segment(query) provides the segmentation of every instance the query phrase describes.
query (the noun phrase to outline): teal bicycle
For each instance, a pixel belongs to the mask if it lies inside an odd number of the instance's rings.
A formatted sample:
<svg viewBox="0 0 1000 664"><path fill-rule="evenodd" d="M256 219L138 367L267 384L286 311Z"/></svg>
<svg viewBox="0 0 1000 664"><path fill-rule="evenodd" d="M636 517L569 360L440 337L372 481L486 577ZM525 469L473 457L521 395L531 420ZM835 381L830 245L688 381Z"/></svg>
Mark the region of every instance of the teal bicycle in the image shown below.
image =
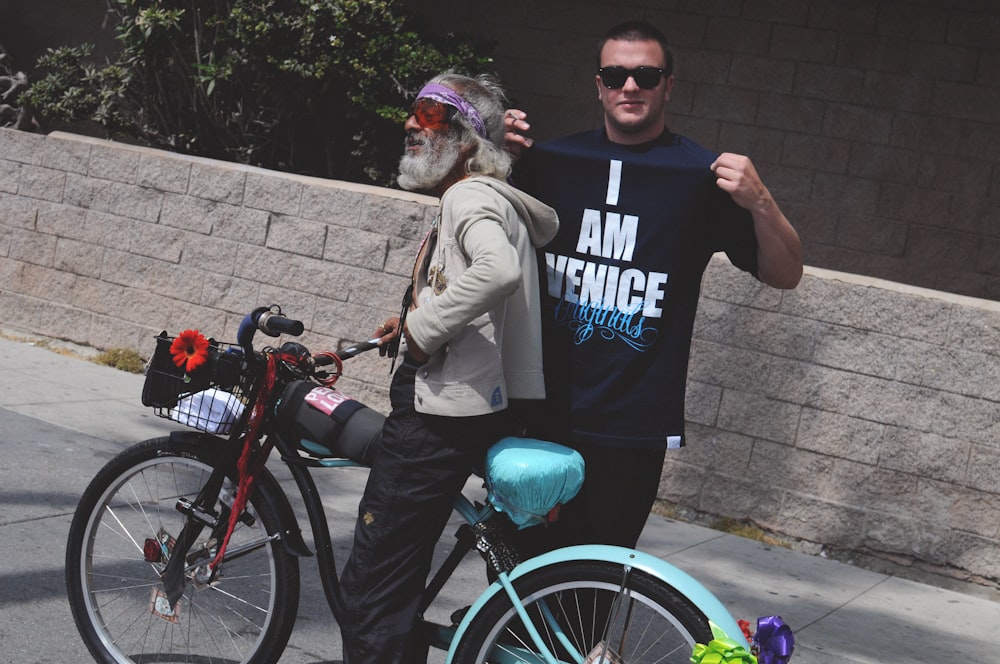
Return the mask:
<svg viewBox="0 0 1000 664"><path fill-rule="evenodd" d="M333 353L313 354L296 342L254 350L254 333L299 335L304 327L274 306L255 310L243 320L236 345L218 343L189 330L176 337L161 335L147 371L142 400L159 414L191 428L130 446L107 463L86 488L72 520L66 552L66 578L71 609L79 631L95 661L117 664L167 662L266 664L278 661L292 632L299 604L299 559L314 556L332 613L338 577L328 524L312 472L363 465L380 432L382 416L331 388L347 358L376 346L370 341ZM702 661L737 662L787 662L792 638L783 624L764 625L752 642L722 604L694 578L664 561L638 551L606 546L575 546L522 560L510 534L572 497L582 476L571 451L549 443L508 437L494 446L482 471L489 498L481 505L461 495L454 506L463 521L453 550L428 581L421 608L429 608L463 557L475 551L485 558L494 579L451 624L421 623L422 634L453 663L624 664ZM265 464L274 449L287 466L303 501L317 551L309 549L287 496ZM518 481L506 481L499 465L512 456L522 466L548 469L536 481L556 490L519 492ZM323 434L304 436L302 412L324 412ZM545 494L545 505L520 496Z"/></svg>

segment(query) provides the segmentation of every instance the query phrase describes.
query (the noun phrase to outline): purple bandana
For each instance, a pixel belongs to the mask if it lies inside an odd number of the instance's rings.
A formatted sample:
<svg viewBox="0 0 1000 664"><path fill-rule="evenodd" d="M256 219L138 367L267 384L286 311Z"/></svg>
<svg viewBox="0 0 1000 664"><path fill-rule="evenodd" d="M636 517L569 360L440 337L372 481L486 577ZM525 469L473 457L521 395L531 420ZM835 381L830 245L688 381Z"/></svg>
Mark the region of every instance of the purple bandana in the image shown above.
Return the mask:
<svg viewBox="0 0 1000 664"><path fill-rule="evenodd" d="M477 110L455 91L448 87L440 84L428 84L417 94L417 99L429 98L455 108L471 123L477 134L486 140L490 140L483 121Z"/></svg>

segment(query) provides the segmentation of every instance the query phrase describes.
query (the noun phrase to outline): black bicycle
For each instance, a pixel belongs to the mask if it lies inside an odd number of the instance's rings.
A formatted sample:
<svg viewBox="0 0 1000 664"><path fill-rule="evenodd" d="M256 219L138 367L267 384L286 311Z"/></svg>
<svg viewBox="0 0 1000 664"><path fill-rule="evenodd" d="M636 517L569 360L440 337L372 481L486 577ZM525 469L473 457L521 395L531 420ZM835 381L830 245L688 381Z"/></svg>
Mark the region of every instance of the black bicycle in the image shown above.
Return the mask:
<svg viewBox="0 0 1000 664"><path fill-rule="evenodd" d="M236 344L218 343L189 330L174 338L162 333L147 371L142 400L159 414L191 428L139 443L111 459L88 485L75 512L67 542L66 579L73 617L87 647L97 661L111 663L192 662L277 663L295 624L299 594L299 558L312 556L289 500L265 464L273 448L291 472L302 499L316 546L315 556L331 611L338 578L326 516L311 472L321 469L363 465L381 430L382 416L331 388L343 367L343 360L376 346L370 341L333 353L312 353L294 341L256 351L252 344L255 333L299 335L304 327L274 306L255 310L243 320ZM569 450L540 441L511 438L496 443L483 473L490 500L477 505L462 495L454 507L464 520L453 551L428 582L421 609L428 608L464 556L474 550L485 558L494 576L455 623L422 625L433 646L447 650L449 662L687 663L694 652L734 637L731 646L749 656L753 646L720 602L689 575L663 561L637 551L605 546L569 547L523 561L509 539L516 520L543 516L577 489L574 466L561 467ZM566 491L546 505L519 503L519 482L566 482ZM515 455L529 467L547 469L540 477L512 481L498 476L493 464L504 454ZM319 425L303 424L319 410L325 414ZM322 409L304 406L306 398L325 401Z"/></svg>

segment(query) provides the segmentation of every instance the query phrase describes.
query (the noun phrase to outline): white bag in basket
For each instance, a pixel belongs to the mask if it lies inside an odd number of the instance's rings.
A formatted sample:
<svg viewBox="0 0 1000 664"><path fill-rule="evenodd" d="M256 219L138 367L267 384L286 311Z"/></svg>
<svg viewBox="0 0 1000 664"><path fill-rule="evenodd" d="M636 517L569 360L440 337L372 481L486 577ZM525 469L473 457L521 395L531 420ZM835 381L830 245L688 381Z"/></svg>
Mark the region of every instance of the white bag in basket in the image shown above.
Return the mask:
<svg viewBox="0 0 1000 664"><path fill-rule="evenodd" d="M184 397L178 402L177 406L169 411L170 419L191 427L210 433L228 434L232 425L238 420L244 411L244 404L236 397L228 392L215 388L211 388Z"/></svg>

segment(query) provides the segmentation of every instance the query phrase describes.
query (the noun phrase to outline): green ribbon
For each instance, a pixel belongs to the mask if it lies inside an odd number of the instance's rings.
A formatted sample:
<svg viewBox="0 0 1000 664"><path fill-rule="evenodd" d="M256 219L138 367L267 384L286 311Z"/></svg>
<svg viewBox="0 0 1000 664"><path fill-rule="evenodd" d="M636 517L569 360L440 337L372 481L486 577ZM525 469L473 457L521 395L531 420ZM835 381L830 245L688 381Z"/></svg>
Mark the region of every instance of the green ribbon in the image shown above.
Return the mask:
<svg viewBox="0 0 1000 664"><path fill-rule="evenodd" d="M710 621L714 639L707 644L696 644L689 661L693 664L757 664L757 659L746 647L731 638L715 624Z"/></svg>

